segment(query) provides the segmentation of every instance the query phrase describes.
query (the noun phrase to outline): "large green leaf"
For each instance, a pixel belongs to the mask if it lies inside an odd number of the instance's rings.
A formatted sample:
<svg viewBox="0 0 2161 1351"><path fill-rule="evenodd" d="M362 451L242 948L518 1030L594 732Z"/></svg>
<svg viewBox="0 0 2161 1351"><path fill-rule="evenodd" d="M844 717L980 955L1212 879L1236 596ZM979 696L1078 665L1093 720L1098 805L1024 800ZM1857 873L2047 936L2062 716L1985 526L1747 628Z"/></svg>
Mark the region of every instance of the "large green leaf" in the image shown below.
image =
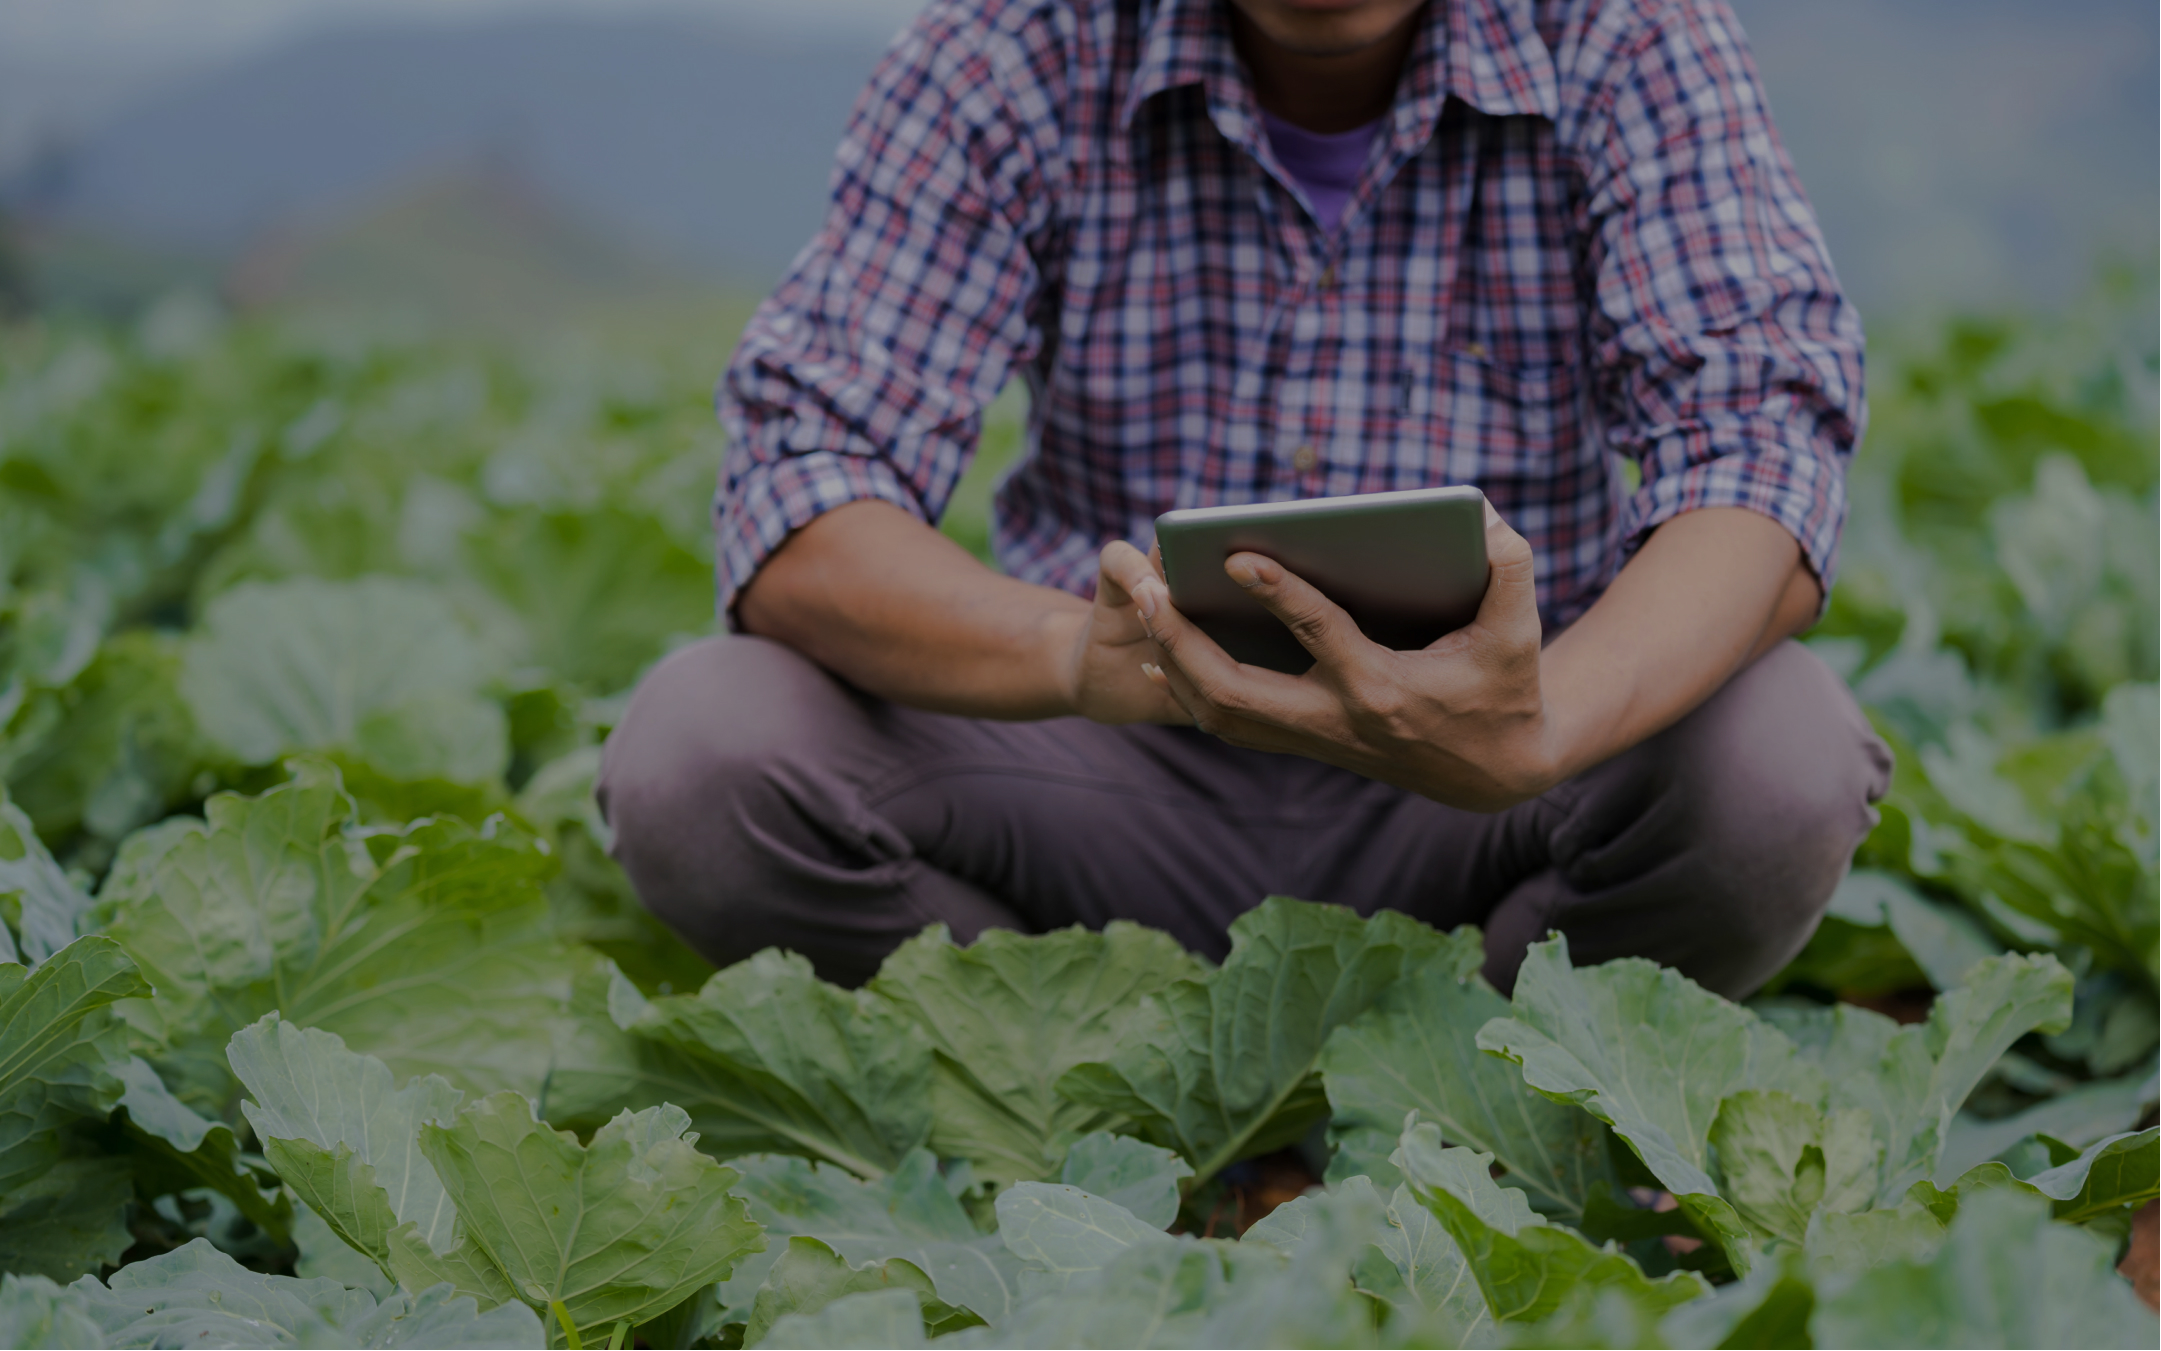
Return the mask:
<svg viewBox="0 0 2161 1351"><path fill-rule="evenodd" d="M451 1121L461 1094L438 1076L417 1077L400 1090L382 1060L349 1051L335 1033L297 1027L271 1014L234 1034L226 1051L231 1065L252 1098L241 1109L284 1180L339 1237L389 1270L389 1232L407 1223L415 1226L418 1239L440 1254L456 1248L456 1213L432 1166L419 1152L420 1125Z"/></svg>
<svg viewBox="0 0 2161 1351"><path fill-rule="evenodd" d="M1940 1249L1928 1261L1890 1261L1849 1276L1819 1275L1811 1332L1818 1347L2151 1347L2155 1339L2155 1319L2114 1271L2112 1246L2076 1228L2053 1223L2047 1202L2005 1189L1987 1189L1963 1202Z"/></svg>
<svg viewBox="0 0 2161 1351"><path fill-rule="evenodd" d="M914 1316L919 1330L927 1322L933 1331L944 1332L981 1324L974 1315L955 1310L938 1299L931 1279L910 1262L897 1258L854 1266L819 1239L798 1236L791 1239L759 1290L741 1338L745 1347L764 1345L768 1333L782 1317L805 1318L850 1295L874 1291L897 1290L913 1293L916 1301Z"/></svg>
<svg viewBox="0 0 2161 1351"><path fill-rule="evenodd" d="M276 1242L289 1238L293 1214L276 1177L242 1157L236 1132L223 1122L203 1118L169 1092L153 1067L132 1055L110 1066L123 1089L117 1103L132 1152L135 1178L142 1195L156 1196L203 1187L213 1189L232 1202L239 1214Z"/></svg>
<svg viewBox="0 0 2161 1351"><path fill-rule="evenodd" d="M0 964L0 1269L67 1279L117 1260L133 1240L125 1224L126 1206L134 1196L134 1172L127 1160L71 1156L78 1151L62 1132L71 1122L103 1120L126 1088L112 1070L125 1059L124 1036L112 1013L116 1002L149 994L151 989L117 943L93 935L63 947L31 972L16 964Z"/></svg>
<svg viewBox="0 0 2161 1351"><path fill-rule="evenodd" d="M1071 1288L1074 1283L1095 1275L1117 1254L1136 1244L1167 1241L1160 1227L1149 1224L1117 1204L1068 1185L1021 1182L1001 1193L995 1202L1000 1241L1024 1264L1021 1285L1023 1298Z"/></svg>
<svg viewBox="0 0 2161 1351"><path fill-rule="evenodd" d="M665 653L670 638L709 632L714 618L711 566L677 543L651 519L617 509L604 508L582 513L508 512L468 538L467 558L475 575L515 611L525 635L520 656L595 693L610 693L628 686L642 668Z"/></svg>
<svg viewBox="0 0 2161 1351"><path fill-rule="evenodd" d="M1817 1068L1827 1086L1819 1100L1832 1110L1859 1108L1869 1112L1883 1155L1875 1191L1879 1204L1890 1204L1915 1182L1940 1176L1953 1119L1976 1084L2012 1043L2029 1031L2060 1029L2071 1018L2071 977L2053 957L2012 954L1985 959L1970 968L1964 985L1937 998L1925 1023L1902 1027L1880 1015L1844 1005L1804 1018L1783 1018L1780 1023L1797 1042L1801 1058Z"/></svg>
<svg viewBox="0 0 2161 1351"><path fill-rule="evenodd" d="M1597 1247L1571 1229L1546 1223L1529 1209L1520 1191L1495 1185L1490 1176L1491 1155L1442 1146L1440 1133L1428 1123L1405 1133L1397 1161L1412 1196L1430 1210L1464 1254L1493 1318L1500 1323L1536 1323L1552 1318L1583 1291L1611 1291L1629 1304L1659 1314L1701 1295L1707 1287L1693 1273L1678 1273L1652 1280L1625 1254Z"/></svg>
<svg viewBox="0 0 2161 1351"><path fill-rule="evenodd" d="M920 1148L903 1158L899 1166L877 1181L863 1181L834 1166L785 1155L753 1156L732 1161L744 1174L735 1189L747 1201L751 1217L766 1229L770 1246L764 1255L748 1257L722 1289L722 1302L745 1318L788 1236L816 1237L854 1265L902 1258L930 1276L942 1301L970 1311L994 1325L1002 1323L1019 1298L1020 1263L993 1234L981 1234L938 1171L935 1157Z"/></svg>
<svg viewBox="0 0 2161 1351"><path fill-rule="evenodd" d="M2055 1202L2055 1217L2075 1223L2154 1200L2161 1185L2161 1129L2150 1127L2142 1132L2127 1132L2095 1143L2075 1158L2026 1179L2027 1184Z"/></svg>
<svg viewBox="0 0 2161 1351"><path fill-rule="evenodd" d="M456 1207L466 1241L499 1270L519 1296L538 1309L560 1304L579 1328L643 1321L666 1311L698 1289L726 1278L740 1259L766 1246L742 1202L728 1193L740 1175L698 1151L684 1111L668 1105L620 1115L601 1128L588 1146L540 1121L525 1098L508 1092L493 1094L466 1108L449 1124L422 1124L422 1150Z"/></svg>
<svg viewBox="0 0 2161 1351"><path fill-rule="evenodd" d="M500 820L476 828L445 819L394 830L362 830L333 769L303 761L293 781L253 798L219 795L207 803L207 830L179 835L131 888L100 894L109 929L155 984L163 1047L154 1058L182 1098L213 1115L225 1115L238 1093L224 1053L231 1034L273 1010L290 1022L335 1032L360 1051L380 1056L400 1075L436 1072L468 1091L512 1087L539 1098L545 1091L565 1022L577 959L551 932L539 884L551 862L530 838Z"/></svg>
<svg viewBox="0 0 2161 1351"><path fill-rule="evenodd" d="M198 1238L172 1252L124 1267L103 1284L87 1275L59 1297L100 1332L103 1345L114 1347L227 1346L258 1347L303 1345L374 1347L541 1347L544 1343L540 1323L531 1311L516 1303L481 1314L472 1302L440 1286L416 1295L402 1291L379 1303L371 1294L322 1279L308 1280L253 1272Z"/></svg>
<svg viewBox="0 0 2161 1351"><path fill-rule="evenodd" d="M1883 1146L1876 1140L1868 1112L1854 1107L1828 1114L1784 1092L1749 1090L1725 1098L1708 1139L1717 1153L1726 1197L1755 1232L1800 1243L1818 1207L1845 1213L1869 1208L1875 1197Z"/></svg>
<svg viewBox="0 0 2161 1351"><path fill-rule="evenodd" d="M784 1314L759 1342L744 1344L773 1348L801 1348L805 1351L837 1351L848 1348L876 1351L918 1348L926 1345L924 1314L913 1291L893 1289L851 1292L812 1312Z"/></svg>
<svg viewBox="0 0 2161 1351"><path fill-rule="evenodd" d="M1431 962L1454 967L1463 946L1477 942L1471 933L1448 938L1397 912L1384 910L1368 921L1343 908L1272 897L1231 925L1232 949L1223 966L1199 980L1177 981L1151 1000L1151 1014L1135 1019L1116 1054L1074 1067L1057 1081L1058 1092L1072 1100L1128 1117L1139 1135L1182 1153L1196 1167L1192 1186L1205 1182L1230 1163L1295 1141L1328 1112L1316 1066L1328 1034L1364 1013L1399 976Z"/></svg>
<svg viewBox="0 0 2161 1351"><path fill-rule="evenodd" d="M243 762L263 765L300 751L343 751L394 779L482 780L500 775L508 757L507 727L501 707L481 694L501 665L471 634L436 590L420 582L381 577L335 582L302 577L274 583L245 583L213 599L187 649L180 685L201 728Z"/></svg>
<svg viewBox="0 0 2161 1351"><path fill-rule="evenodd" d="M1584 970L1570 967L1566 939L1558 936L1531 947L1514 990L1513 1016L1487 1023L1476 1044L1519 1064L1529 1085L1559 1102L1576 1103L1612 1127L1674 1194L1717 1194L1709 1170L1708 1139L1723 1098L1746 1089L1788 1088L1801 1080L1792 1043L1749 1011L1698 986L1677 972L1640 959L1622 959Z"/></svg>
<svg viewBox="0 0 2161 1351"><path fill-rule="evenodd" d="M1334 1198L1304 1207L1296 1235L1278 1234L1275 1241L1227 1243L1158 1235L1118 1251L1094 1271L1078 1275L1061 1288L1046 1288L994 1331L997 1343L1023 1347L1364 1346L1375 1342L1374 1305L1351 1286L1350 1270L1372 1247L1379 1211L1369 1191L1365 1196Z"/></svg>
<svg viewBox="0 0 2161 1351"><path fill-rule="evenodd" d="M12 1268L0 1276L0 1344L12 1348L66 1348L97 1347L105 1344L101 1328L80 1308L80 1300L50 1278L39 1274L18 1274Z"/></svg>
<svg viewBox="0 0 2161 1351"><path fill-rule="evenodd" d="M964 1158L995 1184L1054 1176L1066 1144L1093 1130L1118 1126L1116 1114L1059 1096L1053 1085L1074 1065L1109 1057L1117 1048L1121 1020L1143 996L1158 993L1177 980L1199 978L1205 968L1165 933L1115 921L1099 933L1073 928L1035 937L993 929L964 949L953 944L943 926L933 926L889 955L869 987L889 999L928 1034L938 1057L932 1085L932 1148L943 1157Z"/></svg>
<svg viewBox="0 0 2161 1351"><path fill-rule="evenodd" d="M1437 1125L1448 1141L1491 1154L1544 1212L1566 1220L1578 1220L1594 1183L1614 1184L1603 1130L1592 1116L1531 1091L1517 1067L1478 1048L1478 1032L1490 1020L1507 1017L1511 1007L1477 973L1478 951L1467 939L1457 938L1457 948L1470 960L1456 971L1438 963L1408 974L1387 991L1373 1010L1336 1031L1325 1045L1320 1065L1333 1112L1330 1131L1339 1151L1330 1166L1331 1177L1364 1172L1389 1187L1399 1180L1389 1162L1409 1112Z"/></svg>
<svg viewBox="0 0 2161 1351"><path fill-rule="evenodd" d="M120 1033L110 1011L119 1000L148 996L152 990L120 944L105 936L90 936L67 945L32 972L17 964L0 963L0 1188L4 1188L33 1166L17 1152L70 1115L105 1115L122 1090L106 1067L125 1055Z"/></svg>
<svg viewBox="0 0 2161 1351"><path fill-rule="evenodd" d="M1191 1175L1191 1168L1179 1155L1129 1137L1098 1132L1081 1138L1068 1150L1059 1181L1117 1204L1157 1229L1166 1229L1175 1221L1179 1207L1181 1179Z"/></svg>
<svg viewBox="0 0 2161 1351"><path fill-rule="evenodd" d="M43 845L27 815L10 801L5 784L0 782L0 914L7 921L0 929L0 961L22 962L33 967L76 940L91 900L67 877Z"/></svg>
<svg viewBox="0 0 2161 1351"><path fill-rule="evenodd" d="M126 1223L136 1191L133 1169L126 1157L61 1157L55 1152L36 1173L0 1193L0 1271L34 1273L62 1281L117 1263L136 1240Z"/></svg>
<svg viewBox="0 0 2161 1351"><path fill-rule="evenodd" d="M715 974L698 993L647 1000L627 979L617 976L608 994L615 1023L648 1045L641 1089L690 1110L709 1151L725 1156L765 1150L798 1153L835 1162L868 1179L884 1175L927 1139L931 1128L932 1047L919 1029L877 995L840 990L817 979L805 958L771 948Z"/></svg>

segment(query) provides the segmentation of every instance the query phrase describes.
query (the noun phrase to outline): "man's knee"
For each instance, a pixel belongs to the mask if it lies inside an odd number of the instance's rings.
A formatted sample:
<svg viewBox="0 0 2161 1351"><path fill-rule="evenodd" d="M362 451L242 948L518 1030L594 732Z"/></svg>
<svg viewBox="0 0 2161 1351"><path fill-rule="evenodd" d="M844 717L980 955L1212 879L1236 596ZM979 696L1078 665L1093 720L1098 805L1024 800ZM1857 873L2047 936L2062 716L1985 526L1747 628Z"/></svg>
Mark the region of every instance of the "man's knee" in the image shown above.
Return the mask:
<svg viewBox="0 0 2161 1351"><path fill-rule="evenodd" d="M606 745L596 793L614 837L614 851L649 905L664 911L671 893L697 873L705 889L717 880L709 870L741 863L729 856L730 826L744 815L750 799L766 792L792 759L816 754L820 731L831 731L849 698L831 676L785 645L745 635L707 639L671 654L647 675Z"/></svg>
<svg viewBox="0 0 2161 1351"><path fill-rule="evenodd" d="M1789 641L1744 671L1694 714L1640 748L1619 778L1604 787L1610 824L1618 826L1605 848L1588 850L1565 870L1575 887L1595 891L1602 871L1624 870L1637 874L1626 911L1640 951L1675 965L1711 988L1735 997L1751 992L1795 955L1814 931L1858 844L1876 820L1872 805L1887 790L1892 758L1840 680L1808 649Z"/></svg>

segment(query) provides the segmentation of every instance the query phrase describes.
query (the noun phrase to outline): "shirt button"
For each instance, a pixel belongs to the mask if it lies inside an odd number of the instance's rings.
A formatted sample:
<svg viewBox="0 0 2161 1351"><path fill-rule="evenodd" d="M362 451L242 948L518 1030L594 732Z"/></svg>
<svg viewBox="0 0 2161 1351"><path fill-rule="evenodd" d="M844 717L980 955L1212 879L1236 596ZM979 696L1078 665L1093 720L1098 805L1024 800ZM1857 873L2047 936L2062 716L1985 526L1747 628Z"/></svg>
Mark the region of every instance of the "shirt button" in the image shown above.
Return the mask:
<svg viewBox="0 0 2161 1351"><path fill-rule="evenodd" d="M1477 360L1484 360L1488 354L1488 350L1484 344L1474 341L1465 347L1465 354Z"/></svg>
<svg viewBox="0 0 2161 1351"><path fill-rule="evenodd" d="M1320 275L1319 284L1324 289L1334 289L1338 283L1337 271L1335 265L1329 264Z"/></svg>
<svg viewBox="0 0 2161 1351"><path fill-rule="evenodd" d="M1312 445L1306 444L1298 447L1292 456L1292 463L1295 469L1302 473L1311 473L1319 465L1319 456Z"/></svg>

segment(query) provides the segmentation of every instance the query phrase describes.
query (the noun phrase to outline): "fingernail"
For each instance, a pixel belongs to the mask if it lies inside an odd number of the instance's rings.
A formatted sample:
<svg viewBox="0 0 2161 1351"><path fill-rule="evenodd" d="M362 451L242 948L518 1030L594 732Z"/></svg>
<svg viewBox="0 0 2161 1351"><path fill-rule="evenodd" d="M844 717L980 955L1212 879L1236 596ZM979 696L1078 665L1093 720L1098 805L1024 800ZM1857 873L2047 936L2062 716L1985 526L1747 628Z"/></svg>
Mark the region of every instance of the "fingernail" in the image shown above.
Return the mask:
<svg viewBox="0 0 2161 1351"><path fill-rule="evenodd" d="M1159 585L1150 579L1141 583L1134 592L1134 598L1141 617L1145 620L1151 619L1155 616L1158 605L1156 594Z"/></svg>
<svg viewBox="0 0 2161 1351"><path fill-rule="evenodd" d="M1144 675L1152 681L1160 682L1165 679L1162 669L1154 664L1145 662L1140 665Z"/></svg>

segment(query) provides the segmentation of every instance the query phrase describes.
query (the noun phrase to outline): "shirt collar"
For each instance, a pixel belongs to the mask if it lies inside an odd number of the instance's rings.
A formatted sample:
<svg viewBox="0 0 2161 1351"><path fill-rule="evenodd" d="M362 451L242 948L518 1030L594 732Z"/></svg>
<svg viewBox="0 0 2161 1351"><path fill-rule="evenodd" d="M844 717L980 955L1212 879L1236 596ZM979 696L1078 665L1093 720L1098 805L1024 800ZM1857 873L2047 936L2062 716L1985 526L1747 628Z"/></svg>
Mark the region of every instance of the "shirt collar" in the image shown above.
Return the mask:
<svg viewBox="0 0 2161 1351"><path fill-rule="evenodd" d="M1392 117L1399 137L1421 128L1430 135L1446 97L1451 95L1491 116L1538 115L1554 120L1558 113L1557 78L1551 55L1530 20L1528 0L1430 0L1409 60L1409 72ZM1242 88L1245 81L1222 9L1229 0L1161 0L1145 27L1141 55L1120 113L1120 127L1129 127L1140 106L1158 93L1189 84L1204 84L1220 102L1249 102L1229 95L1230 81Z"/></svg>

